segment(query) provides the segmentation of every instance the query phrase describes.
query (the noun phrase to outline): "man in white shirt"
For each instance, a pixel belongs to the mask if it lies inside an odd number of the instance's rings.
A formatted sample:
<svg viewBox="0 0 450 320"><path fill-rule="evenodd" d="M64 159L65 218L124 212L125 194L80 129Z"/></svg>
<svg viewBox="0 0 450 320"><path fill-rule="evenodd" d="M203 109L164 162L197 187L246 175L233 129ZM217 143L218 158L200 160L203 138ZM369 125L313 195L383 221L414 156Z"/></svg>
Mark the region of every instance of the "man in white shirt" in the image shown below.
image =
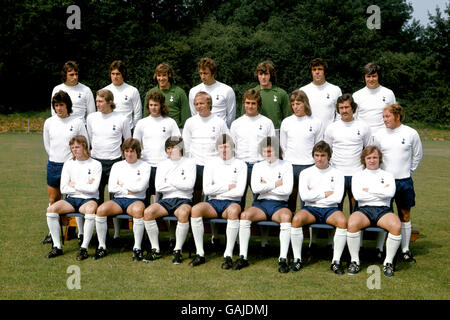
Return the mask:
<svg viewBox="0 0 450 320"><path fill-rule="evenodd" d="M300 88L300 90L304 91L308 97L313 117L321 120L324 131L329 124L335 121L336 115L335 109L337 98L341 96L342 92L340 88L326 81L326 78L328 70L328 66L327 62L320 58L316 58L310 61L310 69L312 77L312 82Z"/></svg>
<svg viewBox="0 0 450 320"><path fill-rule="evenodd" d="M211 113L217 116L225 121L229 129L236 115L236 100L234 90L229 86L216 80L217 72L215 62L209 58L201 58L198 64L198 70L202 83L192 88L189 92L189 102L191 113L194 117L198 112L195 106L195 97L198 92L207 92L212 98L212 108Z"/></svg>
<svg viewBox="0 0 450 320"><path fill-rule="evenodd" d="M142 117L142 104L138 89L126 83L125 81L127 77L127 70L125 64L120 60L115 60L110 66L110 75L112 83L105 87L104 89L110 90L114 96L114 102L117 108L113 111L123 114L127 119L129 128L133 131L136 124Z"/></svg>
<svg viewBox="0 0 450 320"><path fill-rule="evenodd" d="M162 193L162 198L145 209L144 214L144 224L151 244L152 250L148 253L144 259L145 262L153 261L162 257L159 244L159 231L156 219L163 216L172 215L176 216L178 220L176 228L176 241L173 253L173 264L180 264L182 261L182 248L189 231L189 217L191 213L193 191L196 177L196 167L193 161L183 156L184 151L183 140L181 137L169 137L165 143L165 149L169 158L159 163L156 172L155 186L156 192Z"/></svg>
<svg viewBox="0 0 450 320"><path fill-rule="evenodd" d="M202 187L204 164L218 156L218 154L215 143L219 135L230 132L224 120L212 113L212 96L206 92L200 91L195 95L194 102L197 114L187 119L182 134L186 157L193 159L197 168L197 173L194 191L193 203L195 204L201 201L203 188Z"/></svg>
<svg viewBox="0 0 450 320"><path fill-rule="evenodd" d="M352 192L359 205L357 210L350 215L348 222L347 243L351 258L351 262L348 268L348 273L351 275L360 272L359 250L360 246L361 229L371 226L377 226L386 230L389 232L386 244L386 257L383 263L383 271L386 276L391 277L394 275L394 270L393 261L396 253L401 241L401 224L399 219L392 211L390 207L390 202L395 193L395 182L392 174L379 168L383 160L383 155L379 148L375 146L368 146L363 151L361 155L361 162L366 169L355 174L352 181Z"/></svg>
<svg viewBox="0 0 450 320"><path fill-rule="evenodd" d="M378 130L384 129L383 114L383 109L387 106L395 103L396 101L393 91L381 85L382 77L380 65L370 62L363 69L364 79L366 86L353 94L354 101L357 103L358 107L355 117L366 122L371 128L372 135L375 135Z"/></svg>
<svg viewBox="0 0 450 320"><path fill-rule="evenodd" d="M219 155L216 159L212 160L205 165L203 180L203 191L208 200L197 204L192 208L191 219L191 226L197 252L194 258L190 263L191 266L195 266L205 263L205 259L203 243L204 231L203 218L215 218L220 217L227 219L226 236L226 246L222 268L229 270L232 266L233 249L236 241L239 229L239 216L241 212L240 201L246 185L246 177L247 167L244 161L234 158L235 145L231 137L226 134L222 134L217 139L216 144Z"/></svg>
<svg viewBox="0 0 450 320"><path fill-rule="evenodd" d="M394 175L396 186L396 192L393 199L396 203L399 217L401 222L402 230L401 258L406 262L416 262L409 249L409 245L411 234L411 227L410 214L411 208L415 206L415 192L411 175L415 172L422 158L423 154L422 146L419 134L412 128L403 124L404 116L403 108L398 104L394 104L385 108L383 112L383 117L386 128L378 131L374 138L374 143L379 146L383 155L383 159L382 168ZM393 202L390 207L393 209Z"/></svg>
<svg viewBox="0 0 450 320"><path fill-rule="evenodd" d="M301 253L303 238L302 226L314 223L325 223L336 227L336 230L333 241L334 245L332 263L330 269L335 273L341 275L345 273L340 259L346 243L347 227L347 221L345 216L338 206L342 198L344 190L344 176L339 170L329 165L329 161L331 157L332 153L331 147L324 141L320 141L313 147L312 154L316 165L303 170L300 174L299 183L299 190L300 196L305 203L304 207L296 213L292 220L291 237L294 259L291 264L290 271L297 272L303 268L303 263L301 257Z"/></svg>
<svg viewBox="0 0 450 320"><path fill-rule="evenodd" d="M280 159L281 150L279 146L279 139L275 136L264 138L259 145L259 151L265 160L255 164L252 172L251 181L251 185L253 192L258 195L253 202L251 207L242 212L240 217L239 236L240 256L232 265L232 270L239 270L249 265L248 258L248 249L251 233L251 223L254 222L268 220L274 221L280 224L280 231L279 235L280 243L280 253L278 261L278 271L281 273L286 273L290 270L287 264L287 253L289 248L292 213L289 209L287 200L292 191L293 178L292 165L288 162Z"/></svg>
<svg viewBox="0 0 450 320"><path fill-rule="evenodd" d="M79 72L78 64L74 61L67 61L63 66L61 73L62 79L62 83L53 88L51 98L60 90L67 92L71 98L73 111L73 116L80 118L85 124L85 117L91 113L96 111L94 98L91 89L82 83L78 82ZM51 112L52 116L56 114L54 109L51 107Z"/></svg>

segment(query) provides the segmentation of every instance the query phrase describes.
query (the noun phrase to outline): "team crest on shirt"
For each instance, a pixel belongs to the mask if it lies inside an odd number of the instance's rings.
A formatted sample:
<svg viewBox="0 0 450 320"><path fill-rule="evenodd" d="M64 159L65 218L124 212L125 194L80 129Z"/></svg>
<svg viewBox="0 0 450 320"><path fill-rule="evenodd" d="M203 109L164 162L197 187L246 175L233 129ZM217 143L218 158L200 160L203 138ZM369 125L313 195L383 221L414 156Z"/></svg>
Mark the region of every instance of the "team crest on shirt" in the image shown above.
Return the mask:
<svg viewBox="0 0 450 320"><path fill-rule="evenodd" d="M273 101L276 102L278 101L278 98L275 94L274 97Z"/></svg>
<svg viewBox="0 0 450 320"><path fill-rule="evenodd" d="M281 179L281 172L279 172L278 175L278 179Z"/></svg>
<svg viewBox="0 0 450 320"><path fill-rule="evenodd" d="M124 100L127 101L128 99L127 95L125 95Z"/></svg>
<svg viewBox="0 0 450 320"><path fill-rule="evenodd" d="M386 102L386 97L384 95L382 101L385 102Z"/></svg>
<svg viewBox="0 0 450 320"><path fill-rule="evenodd" d="M405 144L405 138L403 138L401 143L404 144Z"/></svg>
<svg viewBox="0 0 450 320"><path fill-rule="evenodd" d="M91 173L91 169L88 169L88 175L92 174Z"/></svg>
<svg viewBox="0 0 450 320"><path fill-rule="evenodd" d="M312 126L310 125L309 131L312 132Z"/></svg>
<svg viewBox="0 0 450 320"><path fill-rule="evenodd" d="M184 173L184 169L182 169L181 174L183 177Z"/></svg>
<svg viewBox="0 0 450 320"><path fill-rule="evenodd" d="M79 93L78 97L80 100L82 96L81 93Z"/></svg>
<svg viewBox="0 0 450 320"><path fill-rule="evenodd" d="M360 130L358 128L357 133L357 135L360 136Z"/></svg>
<svg viewBox="0 0 450 320"><path fill-rule="evenodd" d="M384 179L385 178L381 177L381 184L384 184Z"/></svg>
<svg viewBox="0 0 450 320"><path fill-rule="evenodd" d="M174 100L174 98L171 94L170 98L170 102L173 102Z"/></svg>
<svg viewBox="0 0 450 320"><path fill-rule="evenodd" d="M264 129L263 128L262 124L260 124L259 129L260 130Z"/></svg>
<svg viewBox="0 0 450 320"><path fill-rule="evenodd" d="M165 134L166 130L166 126L165 128L164 126L162 132L164 132Z"/></svg>
<svg viewBox="0 0 450 320"><path fill-rule="evenodd" d="M219 95L217 95L216 98L216 100L219 100Z"/></svg>
<svg viewBox="0 0 450 320"><path fill-rule="evenodd" d="M138 177L140 174L140 170L138 168L137 173Z"/></svg>
<svg viewBox="0 0 450 320"><path fill-rule="evenodd" d="M73 126L72 124L69 130L69 131L73 131Z"/></svg>
<svg viewBox="0 0 450 320"><path fill-rule="evenodd" d="M237 168L234 168L234 172L236 175L237 172Z"/></svg>
<svg viewBox="0 0 450 320"><path fill-rule="evenodd" d="M114 132L116 129L116 125L114 123L112 129Z"/></svg>
<svg viewBox="0 0 450 320"><path fill-rule="evenodd" d="M331 182L334 182L334 178L335 177L331 176Z"/></svg>
<svg viewBox="0 0 450 320"><path fill-rule="evenodd" d="M214 130L216 130L214 125L212 128L212 132L215 133L216 131Z"/></svg>
<svg viewBox="0 0 450 320"><path fill-rule="evenodd" d="M325 98L330 99L330 95L331 94L327 93L327 97Z"/></svg>

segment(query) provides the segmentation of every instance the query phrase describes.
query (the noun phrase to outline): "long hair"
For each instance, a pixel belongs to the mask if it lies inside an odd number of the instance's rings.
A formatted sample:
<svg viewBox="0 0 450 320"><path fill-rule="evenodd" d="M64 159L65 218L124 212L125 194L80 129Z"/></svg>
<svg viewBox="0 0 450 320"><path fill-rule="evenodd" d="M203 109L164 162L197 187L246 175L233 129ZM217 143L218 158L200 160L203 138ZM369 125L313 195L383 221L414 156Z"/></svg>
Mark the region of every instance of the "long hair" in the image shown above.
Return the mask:
<svg viewBox="0 0 450 320"><path fill-rule="evenodd" d="M74 61L67 61L63 66L62 70L61 71L61 77L63 84L67 79L67 73L72 70L73 70L78 73L79 72L79 68L78 64Z"/></svg>
<svg viewBox="0 0 450 320"><path fill-rule="evenodd" d="M71 146L75 143L82 145L85 155L89 158L91 155L89 149L88 141L87 140L85 136L81 135L77 135L77 136L72 137L70 141L69 142L69 146ZM77 158L73 155L72 159L74 160Z"/></svg>
<svg viewBox="0 0 450 320"><path fill-rule="evenodd" d="M312 114L311 108L310 106L309 99L304 91L297 89L292 92L290 96L290 107L292 112L294 112L293 108L292 107L292 103L295 101L300 101L304 103L305 114L308 116L311 116Z"/></svg>
<svg viewBox="0 0 450 320"><path fill-rule="evenodd" d="M110 90L106 89L101 89L97 91L97 95L105 99L105 101L109 104L110 104L112 110L113 110L117 107L116 106L114 102L114 96L112 92Z"/></svg>
<svg viewBox="0 0 450 320"><path fill-rule="evenodd" d="M148 114L150 114L149 105L149 101L152 100L159 103L160 105L160 112L161 116L166 117L169 113L169 109L166 103L165 102L165 97L159 89L155 89L157 90L151 90L146 94L145 101L145 110L146 110Z"/></svg>
<svg viewBox="0 0 450 320"><path fill-rule="evenodd" d="M54 96L52 97L52 101L51 101L53 109L55 110L55 104L58 103L65 103L68 115L69 114L70 115L73 111L72 106L72 102L70 97L68 93L64 91L60 90L61 91L56 92Z"/></svg>
<svg viewBox="0 0 450 320"><path fill-rule="evenodd" d="M383 161L383 156L381 151L378 146L373 145L369 145L364 148L361 154L360 159L361 164L365 167L364 168L366 167L365 159L367 156L375 151L379 152L378 153L379 159L379 165L381 165Z"/></svg>
<svg viewBox="0 0 450 320"><path fill-rule="evenodd" d="M130 149L135 150L137 155L137 158L140 159L142 151L140 142L136 139L129 137L131 138L128 138L123 142L121 148L122 154L125 158L125 153L124 155L125 150Z"/></svg>

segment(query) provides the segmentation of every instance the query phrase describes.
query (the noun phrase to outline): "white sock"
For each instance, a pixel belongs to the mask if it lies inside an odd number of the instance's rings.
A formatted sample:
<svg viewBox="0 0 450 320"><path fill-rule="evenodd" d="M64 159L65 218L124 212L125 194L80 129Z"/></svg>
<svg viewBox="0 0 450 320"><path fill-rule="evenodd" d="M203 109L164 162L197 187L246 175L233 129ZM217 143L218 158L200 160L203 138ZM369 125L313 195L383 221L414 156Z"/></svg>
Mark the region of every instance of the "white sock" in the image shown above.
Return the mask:
<svg viewBox="0 0 450 320"><path fill-rule="evenodd" d="M106 249L106 236L108 229L107 221L107 217L102 217L96 216L95 221L95 223L97 234L99 245L98 243L98 248L102 247L102 248Z"/></svg>
<svg viewBox="0 0 450 320"><path fill-rule="evenodd" d="M48 227L50 231L53 242L53 246L58 248L61 249L60 233L60 229L59 216L57 213L49 213L47 212L46 214Z"/></svg>
<svg viewBox="0 0 450 320"><path fill-rule="evenodd" d="M191 225L192 233L193 235L196 248L196 253L201 256L204 257L204 245L203 241L204 233L204 226L202 217L195 218L191 217Z"/></svg>
<svg viewBox="0 0 450 320"><path fill-rule="evenodd" d="M260 226L261 242L261 247L265 247L268 243L268 241L269 231L270 231L268 226Z"/></svg>
<svg viewBox="0 0 450 320"><path fill-rule="evenodd" d="M336 228L334 237L333 242L333 255L332 262L336 261L340 261L342 253L344 249L347 242L347 229Z"/></svg>
<svg viewBox="0 0 450 320"><path fill-rule="evenodd" d="M402 222L401 225L401 243L402 251L403 253L407 251L409 251L409 246L411 235L411 230L412 226L411 225L411 221L407 222Z"/></svg>
<svg viewBox="0 0 450 320"><path fill-rule="evenodd" d="M388 233L388 237L386 241L386 256L383 265L387 263L391 263L392 264L396 253L401 243L402 237L402 235L395 236L390 233Z"/></svg>
<svg viewBox="0 0 450 320"><path fill-rule="evenodd" d="M249 242L251 233L251 221L249 220L240 220L239 231L240 254L240 255L244 256L244 259L247 259L248 249Z"/></svg>
<svg viewBox="0 0 450 320"><path fill-rule="evenodd" d="M84 225L85 217L75 217L78 229L78 236L82 235L83 233L84 235Z"/></svg>
<svg viewBox="0 0 450 320"><path fill-rule="evenodd" d="M133 218L133 225L134 243L133 250L136 249L141 250L142 242L144 231L144 222L143 218L138 218L140 219Z"/></svg>
<svg viewBox="0 0 450 320"><path fill-rule="evenodd" d="M351 258L351 262L356 262L359 266L360 262L359 259L359 255L361 231L357 231L359 232L353 233L347 232L347 244L350 254Z"/></svg>
<svg viewBox="0 0 450 320"><path fill-rule="evenodd" d="M280 223L280 231L279 235L280 247L280 254L279 258L281 259L282 258L287 259L287 255L289 248L291 238L290 233L291 228L291 224L290 222L288 223Z"/></svg>
<svg viewBox="0 0 450 320"><path fill-rule="evenodd" d="M189 222L185 223L181 223L178 221L176 229L176 242L174 250L182 250L182 247L186 239L187 235L189 231Z"/></svg>
<svg viewBox="0 0 450 320"><path fill-rule="evenodd" d="M315 228L309 227L310 237L310 241L309 245L311 248L311 245L317 243L317 238L318 230Z"/></svg>
<svg viewBox="0 0 450 320"><path fill-rule="evenodd" d="M228 218L227 222L226 233L226 247L224 255L224 257L228 256L231 257L233 256L233 252L236 241L239 231L239 221L238 219L234 220L229 220Z"/></svg>
<svg viewBox="0 0 450 320"><path fill-rule="evenodd" d="M156 220L151 220L149 221L144 221L144 225L151 244L151 248L157 250L155 251L160 252L159 241L159 229Z"/></svg>
<svg viewBox="0 0 450 320"><path fill-rule="evenodd" d="M83 229L85 231L84 234L83 242L81 246L83 248L88 249L93 233L95 226L95 214L86 214L85 216Z"/></svg>
<svg viewBox="0 0 450 320"><path fill-rule="evenodd" d="M301 260L301 255L303 239L304 238L303 231L302 227L296 228L292 228L291 226L291 230L290 234L292 247L294 259L298 259Z"/></svg>
<svg viewBox="0 0 450 320"><path fill-rule="evenodd" d="M383 249L386 238L386 231L382 231L377 233L376 244L376 248L383 252Z"/></svg>
<svg viewBox="0 0 450 320"><path fill-rule="evenodd" d="M119 238L120 236L120 226L119 219L115 217L113 218L114 232L114 238Z"/></svg>

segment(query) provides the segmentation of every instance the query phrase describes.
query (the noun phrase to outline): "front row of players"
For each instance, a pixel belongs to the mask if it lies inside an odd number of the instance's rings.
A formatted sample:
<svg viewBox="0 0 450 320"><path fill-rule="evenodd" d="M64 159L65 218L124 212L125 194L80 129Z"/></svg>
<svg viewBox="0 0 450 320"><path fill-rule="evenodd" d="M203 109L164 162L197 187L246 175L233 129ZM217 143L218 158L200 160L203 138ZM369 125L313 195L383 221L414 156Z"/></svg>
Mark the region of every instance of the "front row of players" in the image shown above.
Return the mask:
<svg viewBox="0 0 450 320"><path fill-rule="evenodd" d="M61 179L61 191L68 196L47 208L47 220L54 246L47 255L48 259L62 254L59 215L77 211L85 215L84 238L76 260L85 260L88 256L88 246L96 227L99 245L93 258L98 259L106 256L107 217L125 213L133 216L133 230L135 241L133 249L133 261L150 261L161 258L158 236L159 232L156 218L173 214L177 217L176 240L173 256L173 264L182 263L182 248L189 231L189 216L197 253L189 265L195 266L205 263L203 244L204 229L203 218L227 218L225 253L222 268L238 270L248 266L248 251L252 222L271 220L279 223L280 254L278 261L278 270L282 273L300 271L303 267L302 258L303 226L315 223L326 223L336 227L331 268L337 274L345 273L340 258L347 243L351 258L347 273L354 274L360 271L359 251L361 240L361 230L370 226L377 226L389 231L386 243L386 257L383 264L384 274L389 277L394 275L393 260L401 241L401 223L397 215L393 214L390 203L396 188L393 175L381 169L382 153L377 146L366 146L361 155L361 163L365 169L354 175L352 182L352 193L359 206L347 219L339 207L344 191L344 177L342 173L329 165L332 151L329 145L323 141L316 143L311 153L316 164L300 172L298 191L305 204L293 217L288 207L288 200L293 188L293 169L290 163L280 159L280 145L277 137L266 137L259 143L259 151L264 160L255 164L252 172L250 185L255 196L251 206L242 212L240 201L248 183L246 163L234 157L234 142L228 134L221 134L215 143L220 157L205 165L203 176L203 189L207 200L191 206L196 176L196 164L191 160L183 156L183 139L179 137L169 137L164 144L168 159L159 164L156 172L155 189L163 197L145 209L145 195L149 185L150 165L140 159L141 149L139 141L132 138L125 140L122 146L122 152L125 159L113 165L109 179L109 191L114 194L114 198L97 207L98 191L102 169L101 163L90 157L87 139L83 136L75 136L69 143L74 158L64 163ZM151 250L144 258L141 247L145 230L151 243ZM239 235L239 257L232 263L233 249ZM288 265L287 256L291 243L294 259Z"/></svg>

